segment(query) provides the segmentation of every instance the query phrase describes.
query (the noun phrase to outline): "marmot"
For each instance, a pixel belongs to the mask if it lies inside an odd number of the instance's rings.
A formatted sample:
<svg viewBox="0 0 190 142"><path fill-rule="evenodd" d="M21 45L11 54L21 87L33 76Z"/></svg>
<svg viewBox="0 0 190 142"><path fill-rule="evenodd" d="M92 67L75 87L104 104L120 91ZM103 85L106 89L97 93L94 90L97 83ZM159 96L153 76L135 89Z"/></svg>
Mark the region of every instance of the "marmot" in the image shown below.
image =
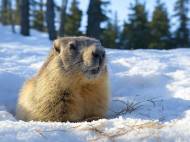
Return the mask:
<svg viewBox="0 0 190 142"><path fill-rule="evenodd" d="M25 82L23 87L20 92L20 95L18 101L16 113L16 118L21 120L28 121L32 120L37 121L58 121L62 122L67 121L75 122L85 120L89 118L103 118L105 115L108 108L109 94L109 88L108 75L106 63L106 58L105 51L99 40L93 38L85 37L65 37L63 38L59 38L54 41L48 57L37 74L29 80Z"/></svg>

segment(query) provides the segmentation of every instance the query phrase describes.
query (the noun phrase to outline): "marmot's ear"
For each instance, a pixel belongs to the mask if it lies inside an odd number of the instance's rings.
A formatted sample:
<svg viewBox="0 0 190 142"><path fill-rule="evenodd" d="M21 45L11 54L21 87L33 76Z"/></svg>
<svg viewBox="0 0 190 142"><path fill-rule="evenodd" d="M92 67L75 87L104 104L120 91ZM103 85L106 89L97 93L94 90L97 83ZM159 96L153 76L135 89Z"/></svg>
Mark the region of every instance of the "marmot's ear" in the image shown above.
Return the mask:
<svg viewBox="0 0 190 142"><path fill-rule="evenodd" d="M56 39L55 41L54 39L53 46L53 50L58 53L60 53L60 39Z"/></svg>

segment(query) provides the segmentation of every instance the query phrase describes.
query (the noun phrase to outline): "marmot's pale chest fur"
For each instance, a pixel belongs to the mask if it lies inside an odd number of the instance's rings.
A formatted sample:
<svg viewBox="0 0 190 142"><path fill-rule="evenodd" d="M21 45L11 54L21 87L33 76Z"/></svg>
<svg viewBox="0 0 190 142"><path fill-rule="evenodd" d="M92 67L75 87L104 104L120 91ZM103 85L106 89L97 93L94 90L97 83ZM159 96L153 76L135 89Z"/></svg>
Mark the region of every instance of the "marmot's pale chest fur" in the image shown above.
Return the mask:
<svg viewBox="0 0 190 142"><path fill-rule="evenodd" d="M43 65L37 74L29 80L25 82L23 87L20 92L17 106L16 115L17 119L20 119L26 121L34 120L39 121L81 121L90 118L101 118L105 116L108 107L109 93L108 79L108 75L105 58L105 51L101 44L98 40L92 38L84 37L67 37L63 38L60 38L54 41L53 46L48 57Z"/></svg>

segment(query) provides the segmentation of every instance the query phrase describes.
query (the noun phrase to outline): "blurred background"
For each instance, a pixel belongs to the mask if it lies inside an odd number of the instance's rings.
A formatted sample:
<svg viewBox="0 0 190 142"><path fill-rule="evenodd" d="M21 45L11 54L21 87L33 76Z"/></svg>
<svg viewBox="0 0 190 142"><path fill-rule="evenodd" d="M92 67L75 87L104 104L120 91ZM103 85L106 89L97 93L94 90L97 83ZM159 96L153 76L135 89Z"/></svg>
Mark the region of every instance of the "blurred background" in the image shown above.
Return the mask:
<svg viewBox="0 0 190 142"><path fill-rule="evenodd" d="M31 28L41 32L45 32L49 35L49 39L53 40L58 37L67 36L75 36L86 35L100 39L103 44L106 48L125 49L161 49L184 48L190 47L190 24L189 20L190 14L190 0L170 0L166 1L162 0L0 0L0 23L3 25L9 25L13 33L18 33L24 36L30 36ZM19 31L15 29L19 26Z"/></svg>

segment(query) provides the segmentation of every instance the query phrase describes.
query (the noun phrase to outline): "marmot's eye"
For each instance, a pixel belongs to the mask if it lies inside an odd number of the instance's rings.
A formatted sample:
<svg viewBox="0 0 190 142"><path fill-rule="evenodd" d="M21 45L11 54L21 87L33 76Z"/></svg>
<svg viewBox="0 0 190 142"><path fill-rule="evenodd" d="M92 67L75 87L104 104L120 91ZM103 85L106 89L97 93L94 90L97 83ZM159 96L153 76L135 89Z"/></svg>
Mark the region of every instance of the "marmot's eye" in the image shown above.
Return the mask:
<svg viewBox="0 0 190 142"><path fill-rule="evenodd" d="M69 45L71 50L76 50L77 48L75 44L74 43L70 43Z"/></svg>

